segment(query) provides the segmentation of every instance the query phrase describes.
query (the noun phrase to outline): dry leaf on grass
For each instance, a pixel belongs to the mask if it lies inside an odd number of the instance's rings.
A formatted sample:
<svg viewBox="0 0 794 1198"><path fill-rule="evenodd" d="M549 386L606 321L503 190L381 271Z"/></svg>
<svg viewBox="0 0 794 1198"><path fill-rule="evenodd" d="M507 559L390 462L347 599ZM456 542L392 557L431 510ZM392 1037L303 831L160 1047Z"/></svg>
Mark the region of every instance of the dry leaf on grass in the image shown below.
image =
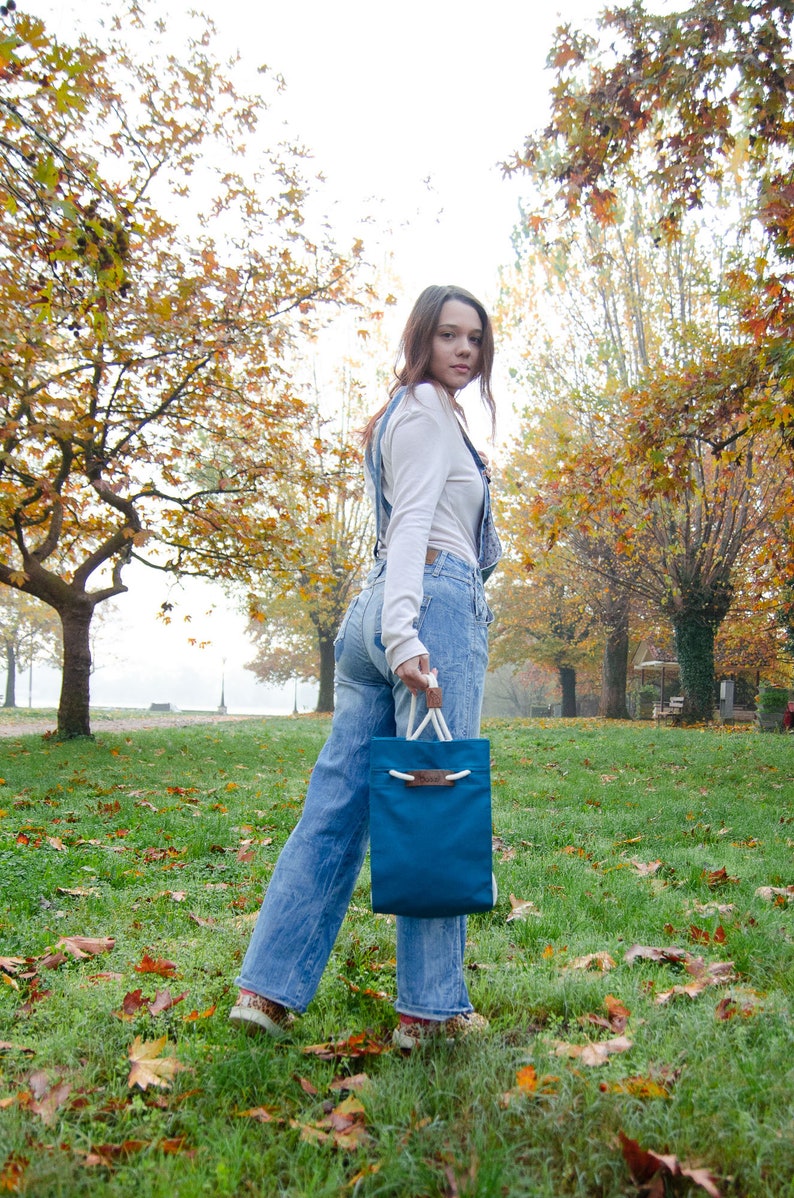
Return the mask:
<svg viewBox="0 0 794 1198"><path fill-rule="evenodd" d="M167 1043L167 1036L162 1036L155 1041L143 1042L140 1037L136 1037L129 1051L129 1058L132 1063L128 1080L128 1087L137 1086L143 1090L151 1086L167 1089L176 1073L185 1068L176 1058L160 1056Z"/></svg>
<svg viewBox="0 0 794 1198"><path fill-rule="evenodd" d="M651 1150L642 1149L637 1141L629 1138L620 1130L619 1137L623 1156L635 1183L643 1188L650 1198L662 1198L665 1193L665 1177L685 1177L704 1190L712 1198L722 1198L712 1175L705 1169L681 1165L674 1154L658 1154Z"/></svg>
<svg viewBox="0 0 794 1198"><path fill-rule="evenodd" d="M314 1055L325 1060L333 1060L346 1057L353 1058L369 1055L379 1055L390 1050L390 1045L374 1038L367 1033L360 1033L351 1036L345 1040L333 1041L302 1047L301 1052L307 1055Z"/></svg>
<svg viewBox="0 0 794 1198"><path fill-rule="evenodd" d="M605 951L601 951L574 958L565 967L565 969L586 970L592 967L596 968L603 972L613 969L616 965L615 961L609 953Z"/></svg>
<svg viewBox="0 0 794 1198"><path fill-rule="evenodd" d="M148 952L144 952L141 961L134 966L134 971L142 973L153 973L163 977L173 977L176 972L176 964L170 961L162 958L152 958Z"/></svg>
<svg viewBox="0 0 794 1198"><path fill-rule="evenodd" d="M559 1041L554 1041L554 1055L578 1059L584 1066L595 1067L605 1064L611 1055L628 1051L632 1048L633 1042L624 1036L618 1036L609 1040L593 1042L582 1045Z"/></svg>
<svg viewBox="0 0 794 1198"><path fill-rule="evenodd" d="M756 896L768 901L775 901L778 899L782 899L788 902L794 901L794 884L786 887L763 886L758 888L754 892Z"/></svg>
<svg viewBox="0 0 794 1198"><path fill-rule="evenodd" d="M36 1071L27 1078L31 1093L31 1098L27 1105L30 1110L41 1118L44 1124L49 1126L54 1122L57 1111L67 1100L71 1092L72 1086L68 1083L57 1081L51 1086L47 1075L42 1071Z"/></svg>
<svg viewBox="0 0 794 1198"><path fill-rule="evenodd" d="M525 919L529 917L542 918L541 912L532 901L519 899L511 892L510 897L511 911L506 920L508 922L521 919Z"/></svg>
<svg viewBox="0 0 794 1198"><path fill-rule="evenodd" d="M115 945L115 939L111 937L97 937L70 936L60 938L55 947L56 950L60 950L73 956L77 959L82 959L105 952L111 952Z"/></svg>

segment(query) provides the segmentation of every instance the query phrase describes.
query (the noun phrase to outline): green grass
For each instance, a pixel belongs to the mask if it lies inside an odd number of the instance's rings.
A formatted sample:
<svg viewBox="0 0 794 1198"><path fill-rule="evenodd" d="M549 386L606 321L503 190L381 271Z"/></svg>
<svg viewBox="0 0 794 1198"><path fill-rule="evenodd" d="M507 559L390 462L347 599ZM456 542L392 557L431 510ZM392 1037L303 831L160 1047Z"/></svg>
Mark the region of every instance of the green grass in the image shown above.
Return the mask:
<svg viewBox="0 0 794 1198"><path fill-rule="evenodd" d="M573 721L493 721L485 731L492 738L498 908L469 922L469 981L473 1002L492 1021L488 1034L452 1048L440 1046L409 1059L390 1051L326 1060L301 1048L366 1032L373 1043L387 1045L396 1017L387 997L394 994L394 921L370 912L364 873L317 997L286 1047L249 1039L226 1022L235 976L270 871L299 811L311 764L330 727L326 719L281 719L119 734L99 728L96 741L65 744L32 736L0 740L0 956L8 959L0 991L0 1191L52 1196L192 1198L199 1195L392 1196L396 1198L618 1196L639 1194L619 1148L619 1131L648 1149L709 1170L722 1196L773 1198L794 1195L794 1144L791 903L755 891L794 883L794 739L739 731ZM732 961L733 979L657 1001L694 978L671 960L624 960L632 945L685 949L706 967ZM164 1037L162 1053L183 1065L168 1089L128 1087L130 1046ZM48 967L44 955L69 936L113 937L113 950ZM555 1045L608 1041L620 1033L632 1044L598 1067L555 1053ZM332 1113L346 1097L331 1083L364 1072L369 1082L354 1094L354 1134L340 1140ZM156 1016L144 1007L121 1019L123 997L140 988L148 1001L165 988L185 999ZM144 954L174 962L175 977L136 972ZM607 995L629 1010L625 1029L592 1022L608 1015ZM608 953L613 968L575 968L577 957ZM531 1064L538 1080L535 1091L521 1091L517 1074ZM679 1177L665 1192L698 1195L706 1191ZM537 910L511 920L511 894ZM240 1112L265 1108L264 1122Z"/></svg>

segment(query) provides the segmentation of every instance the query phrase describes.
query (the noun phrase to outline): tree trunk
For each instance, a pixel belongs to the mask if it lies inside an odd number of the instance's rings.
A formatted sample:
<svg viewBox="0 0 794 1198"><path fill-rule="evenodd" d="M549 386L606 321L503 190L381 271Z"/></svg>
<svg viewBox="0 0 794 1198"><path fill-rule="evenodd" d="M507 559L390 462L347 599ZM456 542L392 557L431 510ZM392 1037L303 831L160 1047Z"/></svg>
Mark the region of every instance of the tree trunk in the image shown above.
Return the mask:
<svg viewBox="0 0 794 1198"><path fill-rule="evenodd" d="M5 697L3 705L4 708L16 708L15 692L16 672L16 656L13 644L6 642L6 666L7 672L5 693Z"/></svg>
<svg viewBox="0 0 794 1198"><path fill-rule="evenodd" d="M686 722L712 722L714 706L714 649L715 627L698 614L684 613L677 614L674 623L676 649L680 672L681 689L684 697L682 719Z"/></svg>
<svg viewBox="0 0 794 1198"><path fill-rule="evenodd" d="M576 670L572 667L559 667L559 675L562 697L561 713L562 717L575 717L577 713L576 708Z"/></svg>
<svg viewBox="0 0 794 1198"><path fill-rule="evenodd" d="M628 719L629 715L626 700L627 679L629 648L629 604L625 594L613 597L609 596L610 618L602 664L602 684L599 713L602 718L613 719Z"/></svg>
<svg viewBox="0 0 794 1198"><path fill-rule="evenodd" d="M334 709L334 674L335 670L334 637L324 637L318 633L320 661L319 693L316 709L317 713L332 713Z"/></svg>
<svg viewBox="0 0 794 1198"><path fill-rule="evenodd" d="M59 613L61 619L63 636L63 662L62 683L58 713L58 737L63 740L91 736L90 723L90 687L91 657L89 631L94 606L84 600L71 604Z"/></svg>

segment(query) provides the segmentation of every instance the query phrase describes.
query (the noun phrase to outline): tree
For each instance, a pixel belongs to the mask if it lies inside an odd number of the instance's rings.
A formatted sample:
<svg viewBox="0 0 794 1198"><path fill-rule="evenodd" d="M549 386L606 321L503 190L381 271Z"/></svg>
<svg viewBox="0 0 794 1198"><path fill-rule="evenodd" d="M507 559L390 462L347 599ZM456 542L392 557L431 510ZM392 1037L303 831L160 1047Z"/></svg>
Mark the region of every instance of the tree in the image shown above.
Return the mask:
<svg viewBox="0 0 794 1198"><path fill-rule="evenodd" d="M570 571L560 572L552 554L547 554L530 572L516 559L503 561L494 587L492 602L498 613L498 620L494 627L492 661L495 666L506 664L522 666L528 659L547 670L556 672L561 692L561 716L574 718L577 713L577 670L592 674L597 641L594 637L595 618L584 601L582 591Z"/></svg>
<svg viewBox="0 0 794 1198"><path fill-rule="evenodd" d="M6 667L6 682L3 708L16 708L16 680L18 671L30 668L35 661L42 660L53 662L60 660L60 627L55 613L40 601L9 588L3 588L0 592L0 639Z"/></svg>
<svg viewBox="0 0 794 1198"><path fill-rule="evenodd" d="M312 472L326 479L326 487L311 520L304 520L300 502L285 507L283 518L297 554L287 568L262 578L263 592L249 596L249 605L254 614L248 631L257 644L257 655L248 666L259 678L282 682L293 676L319 679L317 712L331 712L334 708L334 641L345 611L362 578L371 557L374 534L370 503L364 494L361 452L350 424L351 406L348 396L335 419L322 419L317 413L314 437L303 446L304 460L310 463Z"/></svg>
<svg viewBox="0 0 794 1198"><path fill-rule="evenodd" d="M533 325L532 347L524 349L523 373L532 380L547 371L540 390L553 412L543 409L551 440L544 458L528 463L521 449L511 465L525 494L527 471L537 486L534 502L523 505L541 533L602 579L606 601L622 605L603 617L612 626L625 663L627 591L655 605L674 623L687 718L710 718L713 705L713 639L731 604L734 574L754 544L778 545L774 519L790 493L790 479L780 472L779 447L772 431L757 425L753 433L735 437L734 393L740 389L751 406L764 387L754 346L738 326L739 297L729 284L727 269L753 246L740 223L737 232L713 229L708 215L683 225L675 242L659 239L654 197L646 192L621 202L614 193L610 221L602 226L585 215L569 215L557 225L528 217L533 269L545 270L548 303L562 327L546 348ZM514 285L507 314L517 326L522 293ZM530 447L538 420L526 439Z"/></svg>
<svg viewBox="0 0 794 1198"><path fill-rule="evenodd" d="M62 622L64 658L57 731L62 738L89 734L90 623L97 605L124 591L123 568L133 557L157 568L224 578L293 556L283 494L286 482L293 488L290 515L297 521L322 483L308 473L295 450L303 406L290 387L289 367L295 339L315 326L318 304L345 295L349 262L305 229L301 149L285 143L269 149L262 138L266 98L241 94L210 52L211 28L203 22L176 55L158 45L162 25L148 22L146 5L132 2L102 50L82 38L74 47L56 44L36 18L9 13L0 47L0 161L9 191L0 213L0 580L52 606Z"/></svg>
<svg viewBox="0 0 794 1198"><path fill-rule="evenodd" d="M794 440L794 207L794 91L791 87L792 0L693 0L687 9L666 15L647 12L640 1L605 11L599 22L602 40L562 26L547 60L556 74L549 125L541 134L531 135L506 170L527 170L550 185L546 213L575 215L585 208L599 225L613 221L620 187L653 191L662 201L656 228L659 239L674 242L680 235L687 211L706 209L729 178L746 177L755 197L748 219L760 224L766 234L766 246L750 260L735 266L734 282L743 292L742 325L754 342L753 362L746 380L734 377L722 396L723 416L731 415L730 443L753 435L758 427L773 430L790 465Z"/></svg>

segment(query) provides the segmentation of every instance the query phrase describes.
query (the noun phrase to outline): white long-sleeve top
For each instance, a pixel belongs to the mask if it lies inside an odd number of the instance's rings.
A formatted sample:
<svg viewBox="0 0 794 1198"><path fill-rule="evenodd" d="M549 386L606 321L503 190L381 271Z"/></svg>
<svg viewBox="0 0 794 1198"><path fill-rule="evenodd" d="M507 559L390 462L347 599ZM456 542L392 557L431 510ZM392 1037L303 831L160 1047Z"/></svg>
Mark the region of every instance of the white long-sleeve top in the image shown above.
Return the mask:
<svg viewBox="0 0 794 1198"><path fill-rule="evenodd" d="M379 555L387 557L387 564L381 633L388 664L392 670L410 658L433 651L422 642L415 627L423 595L423 574L427 549L447 550L475 566L478 561L478 538L484 503L483 481L449 400L444 398L432 383L422 383L406 395L388 419L381 446L383 492L393 509L389 518L382 509ZM367 491L374 502L374 487L367 471Z"/></svg>

